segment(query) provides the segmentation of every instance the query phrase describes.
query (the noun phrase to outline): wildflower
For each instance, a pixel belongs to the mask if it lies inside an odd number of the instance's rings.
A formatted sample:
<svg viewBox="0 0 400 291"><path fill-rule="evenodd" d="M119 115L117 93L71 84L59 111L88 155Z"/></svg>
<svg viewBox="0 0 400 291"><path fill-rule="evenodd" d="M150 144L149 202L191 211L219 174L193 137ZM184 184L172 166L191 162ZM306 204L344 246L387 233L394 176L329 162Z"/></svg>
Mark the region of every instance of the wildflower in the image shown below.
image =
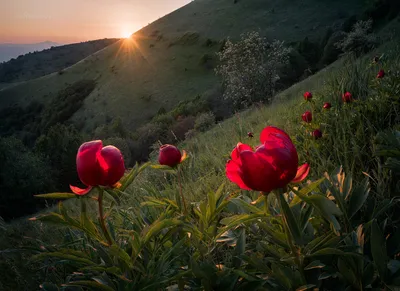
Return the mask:
<svg viewBox="0 0 400 291"><path fill-rule="evenodd" d="M352 94L350 92L346 92L346 93L342 95L342 98L343 102L348 103L352 102L353 98L352 100Z"/></svg>
<svg viewBox="0 0 400 291"><path fill-rule="evenodd" d="M76 160L78 176L84 185L89 186L85 189L83 189L70 185L71 190L78 195L85 195L95 186L107 186L112 187L121 179L125 171L125 167L123 157L119 149L113 146L109 146L103 147L103 144L101 140L87 142L82 144L78 150Z"/></svg>
<svg viewBox="0 0 400 291"><path fill-rule="evenodd" d="M268 193L275 189L284 188L289 182L298 183L304 180L308 175L310 167L307 163L298 168L298 155L296 149L289 136L283 131L275 127L269 126L262 131L260 138L261 144L254 151L252 147L246 144L238 143L231 155L231 159L226 163L226 175L228 179L236 184L243 189L261 191Z"/></svg>
<svg viewBox="0 0 400 291"><path fill-rule="evenodd" d="M322 138L322 134L321 130L317 129L312 132L312 136L316 139Z"/></svg>
<svg viewBox="0 0 400 291"><path fill-rule="evenodd" d="M332 107L331 104L332 103L327 102L325 104L324 102L323 108L326 109L330 109Z"/></svg>
<svg viewBox="0 0 400 291"><path fill-rule="evenodd" d="M381 79L385 76L385 72L382 68L381 71L380 69L377 75L377 78L380 79Z"/></svg>
<svg viewBox="0 0 400 291"><path fill-rule="evenodd" d="M254 136L253 132L248 132L247 135L249 138L253 138Z"/></svg>
<svg viewBox="0 0 400 291"><path fill-rule="evenodd" d="M305 122L310 123L312 120L312 113L310 111L306 111L306 112L302 114L302 120Z"/></svg>
<svg viewBox="0 0 400 291"><path fill-rule="evenodd" d="M312 97L312 93L307 91L308 92L305 92L303 96L305 97L303 98L307 101L310 101L311 100L313 96Z"/></svg>
<svg viewBox="0 0 400 291"><path fill-rule="evenodd" d="M167 145L162 145L160 148L158 160L161 165L165 165L167 166L174 167L181 163L185 158L186 160L186 153L187 152L183 151L183 156L182 154L178 148L172 145L166 144Z"/></svg>

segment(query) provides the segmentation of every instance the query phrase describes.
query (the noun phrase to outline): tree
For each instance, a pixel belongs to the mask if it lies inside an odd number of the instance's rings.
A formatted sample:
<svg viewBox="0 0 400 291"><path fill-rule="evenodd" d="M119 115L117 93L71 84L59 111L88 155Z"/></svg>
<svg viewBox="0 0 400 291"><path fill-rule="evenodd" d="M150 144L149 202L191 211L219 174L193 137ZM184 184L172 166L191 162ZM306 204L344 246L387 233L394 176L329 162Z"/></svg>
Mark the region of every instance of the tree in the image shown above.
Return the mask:
<svg viewBox="0 0 400 291"><path fill-rule="evenodd" d="M276 40L272 42L268 42L256 32L250 32L241 36L241 40L235 44L228 39L226 42L223 50L217 54L221 64L216 68L216 73L222 77L225 88L224 98L231 99L236 107L245 107L257 101L270 101L275 92L275 85L279 78L280 68L289 62L289 54L291 49L284 46L284 42Z"/></svg>

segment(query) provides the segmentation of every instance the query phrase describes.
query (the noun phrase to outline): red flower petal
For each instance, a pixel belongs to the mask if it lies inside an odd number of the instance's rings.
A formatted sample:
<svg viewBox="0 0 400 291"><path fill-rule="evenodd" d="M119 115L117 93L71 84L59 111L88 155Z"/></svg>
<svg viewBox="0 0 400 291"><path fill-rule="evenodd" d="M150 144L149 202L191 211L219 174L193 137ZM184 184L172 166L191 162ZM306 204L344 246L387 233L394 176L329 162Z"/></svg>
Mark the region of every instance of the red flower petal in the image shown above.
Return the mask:
<svg viewBox="0 0 400 291"><path fill-rule="evenodd" d="M240 157L240 153L244 151L249 151L253 152L253 151L252 147L246 144L241 143L239 142L235 148L233 150L231 154L232 161L233 160L237 162L237 163L241 164Z"/></svg>
<svg viewBox="0 0 400 291"><path fill-rule="evenodd" d="M308 175L310 170L310 166L307 162L306 164L304 164L298 168L297 173L295 177L291 182L292 183L299 183L303 181Z"/></svg>
<svg viewBox="0 0 400 291"><path fill-rule="evenodd" d="M85 195L91 191L92 189L92 187L90 186L85 189L80 188L75 186L69 185L72 192L77 195L81 196Z"/></svg>
<svg viewBox="0 0 400 291"><path fill-rule="evenodd" d="M250 188L245 185L241 176L242 174L240 167L240 166L236 161L230 160L229 160L226 165L226 175L228 179L232 182L236 184L242 189L247 190L251 190Z"/></svg>
<svg viewBox="0 0 400 291"><path fill-rule="evenodd" d="M102 176L101 170L98 166L97 158L98 154L101 150L103 145L101 140L94 141L88 142L82 144L79 149L77 155L76 159L77 169L78 175L83 184L90 186L100 185L101 180Z"/></svg>
<svg viewBox="0 0 400 291"><path fill-rule="evenodd" d="M271 135L273 139L274 138L278 135L279 136L283 136L291 140L288 134L282 130L276 127L272 126L267 126L269 127L264 128L260 135L260 142L263 143L263 144L271 139Z"/></svg>
<svg viewBox="0 0 400 291"><path fill-rule="evenodd" d="M121 179L125 172L125 167L123 157L119 149L113 146L106 146L99 152L97 157L99 166L102 170L102 180L100 185L106 186L110 186L115 184Z"/></svg>

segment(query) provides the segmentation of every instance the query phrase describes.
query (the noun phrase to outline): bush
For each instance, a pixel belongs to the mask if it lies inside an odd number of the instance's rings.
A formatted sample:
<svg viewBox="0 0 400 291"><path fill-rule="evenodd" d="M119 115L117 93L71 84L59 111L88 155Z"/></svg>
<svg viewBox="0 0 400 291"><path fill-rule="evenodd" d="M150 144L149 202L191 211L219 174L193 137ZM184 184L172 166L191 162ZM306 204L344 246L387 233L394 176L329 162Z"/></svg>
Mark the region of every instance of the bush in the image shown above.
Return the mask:
<svg viewBox="0 0 400 291"><path fill-rule="evenodd" d="M342 51L347 54L353 54L357 57L371 50L375 47L377 43L377 39L375 35L371 33L372 27L372 20L366 21L358 21L350 32L345 34L344 39L336 43L336 47Z"/></svg>
<svg viewBox="0 0 400 291"><path fill-rule="evenodd" d="M267 43L265 39L260 36L258 32L250 32L241 36L241 40L237 43L233 43L228 39L222 52L217 53L220 63L215 72L222 77L225 88L224 98L232 100L237 108L246 107L255 102L260 101L270 101L275 91L275 85L279 77L280 67L288 63L290 49L285 47L283 42L279 41L275 41L271 43Z"/></svg>
<svg viewBox="0 0 400 291"><path fill-rule="evenodd" d="M21 140L14 137L0 138L0 191L1 195L0 214L5 220L8 220L33 213L37 211L43 206L43 202L33 197L34 194L38 194L54 190L54 186L51 168L48 161L39 155L32 152L24 146Z"/></svg>
<svg viewBox="0 0 400 291"><path fill-rule="evenodd" d="M196 118L194 126L194 130L201 132L207 131L210 128L214 125L215 125L215 117L213 113L211 112L208 112L200 114L197 118Z"/></svg>
<svg viewBox="0 0 400 291"><path fill-rule="evenodd" d="M343 51L339 48L338 48L336 44L342 41L346 35L345 34L344 32L340 31L333 33L327 42L323 50L322 56L320 61L319 66L322 67L331 63L335 61L339 57L342 52Z"/></svg>

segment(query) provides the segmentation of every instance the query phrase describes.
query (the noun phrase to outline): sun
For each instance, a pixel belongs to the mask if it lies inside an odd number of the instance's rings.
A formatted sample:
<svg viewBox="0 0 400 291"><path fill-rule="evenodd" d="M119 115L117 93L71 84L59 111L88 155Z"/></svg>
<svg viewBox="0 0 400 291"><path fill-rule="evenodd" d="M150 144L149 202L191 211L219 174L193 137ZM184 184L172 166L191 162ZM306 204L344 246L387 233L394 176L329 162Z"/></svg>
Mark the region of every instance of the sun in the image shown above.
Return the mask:
<svg viewBox="0 0 400 291"><path fill-rule="evenodd" d="M123 30L121 33L122 38L125 38L126 39L131 37L132 33L126 30Z"/></svg>

